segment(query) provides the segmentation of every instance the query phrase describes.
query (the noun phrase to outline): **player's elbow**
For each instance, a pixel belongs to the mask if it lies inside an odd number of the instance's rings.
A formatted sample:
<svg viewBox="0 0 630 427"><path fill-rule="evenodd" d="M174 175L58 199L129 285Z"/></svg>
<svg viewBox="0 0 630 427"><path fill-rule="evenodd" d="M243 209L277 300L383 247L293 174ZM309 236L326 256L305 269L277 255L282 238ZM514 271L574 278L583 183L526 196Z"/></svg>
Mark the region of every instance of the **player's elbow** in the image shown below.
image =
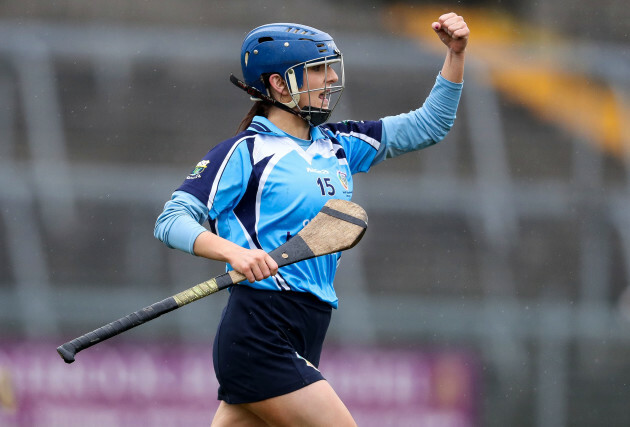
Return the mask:
<svg viewBox="0 0 630 427"><path fill-rule="evenodd" d="M433 135L432 134L431 140L429 145L434 145L440 142L445 139L448 134L450 130L450 126L448 129L442 129L441 131L437 132Z"/></svg>
<svg viewBox="0 0 630 427"><path fill-rule="evenodd" d="M168 216L166 212L163 212L157 219L154 228L154 237L164 243L167 247L172 248L172 247L169 243L169 227L170 221L168 220Z"/></svg>
<svg viewBox="0 0 630 427"><path fill-rule="evenodd" d="M433 130L429 133L432 145L436 144L444 139L448 134L452 128L454 124L455 117L450 118L443 118L432 128Z"/></svg>
<svg viewBox="0 0 630 427"><path fill-rule="evenodd" d="M164 241L163 236L163 228L161 225L160 219L159 217L154 226L154 231L153 233L155 238L163 242Z"/></svg>

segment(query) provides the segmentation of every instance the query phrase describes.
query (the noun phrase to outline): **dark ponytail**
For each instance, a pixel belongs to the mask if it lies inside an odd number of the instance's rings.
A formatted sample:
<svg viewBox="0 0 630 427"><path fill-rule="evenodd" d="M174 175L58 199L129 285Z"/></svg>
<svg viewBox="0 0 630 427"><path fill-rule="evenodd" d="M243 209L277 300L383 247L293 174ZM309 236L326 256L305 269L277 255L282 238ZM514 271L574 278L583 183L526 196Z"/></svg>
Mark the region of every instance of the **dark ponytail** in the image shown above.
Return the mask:
<svg viewBox="0 0 630 427"><path fill-rule="evenodd" d="M267 103L260 101L256 101L252 107L246 115L242 120L237 130L236 134L245 131L250 125L254 117L255 116L259 116L268 117L268 115L271 105ZM261 77L263 82L269 93L270 84L269 82L270 76L274 73L265 73L261 75Z"/></svg>
<svg viewBox="0 0 630 427"><path fill-rule="evenodd" d="M265 103L261 101L256 101L252 107L246 115L242 120L236 132L238 134L243 131L247 129L250 125L255 115L256 116L260 116L267 117L271 105Z"/></svg>

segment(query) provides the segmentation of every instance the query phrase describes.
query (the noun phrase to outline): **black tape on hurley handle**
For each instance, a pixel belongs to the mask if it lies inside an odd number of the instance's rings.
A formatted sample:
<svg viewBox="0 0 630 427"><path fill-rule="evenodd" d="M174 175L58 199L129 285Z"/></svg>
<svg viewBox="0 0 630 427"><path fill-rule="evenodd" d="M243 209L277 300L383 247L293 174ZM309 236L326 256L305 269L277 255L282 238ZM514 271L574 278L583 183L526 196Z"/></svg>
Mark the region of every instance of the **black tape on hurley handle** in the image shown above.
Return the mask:
<svg viewBox="0 0 630 427"><path fill-rule="evenodd" d="M66 363L73 363L77 353L102 341L106 340L187 304L235 284L234 280L242 281L246 277L234 272L229 272L199 284L175 295L153 304L74 339L58 347L57 351Z"/></svg>

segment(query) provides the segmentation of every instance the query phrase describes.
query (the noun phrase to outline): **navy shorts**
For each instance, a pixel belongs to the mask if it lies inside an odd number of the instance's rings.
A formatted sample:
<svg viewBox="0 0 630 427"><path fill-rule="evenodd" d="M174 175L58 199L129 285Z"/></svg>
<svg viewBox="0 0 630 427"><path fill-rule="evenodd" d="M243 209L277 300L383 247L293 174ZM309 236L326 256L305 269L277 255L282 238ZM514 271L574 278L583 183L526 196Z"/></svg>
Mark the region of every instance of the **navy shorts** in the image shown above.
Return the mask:
<svg viewBox="0 0 630 427"><path fill-rule="evenodd" d="M258 290L245 285L233 286L215 337L213 352L214 369L219 383L218 398L230 404L250 403L289 393L325 378L317 369L325 336L330 322L332 307L311 294L302 292Z"/></svg>

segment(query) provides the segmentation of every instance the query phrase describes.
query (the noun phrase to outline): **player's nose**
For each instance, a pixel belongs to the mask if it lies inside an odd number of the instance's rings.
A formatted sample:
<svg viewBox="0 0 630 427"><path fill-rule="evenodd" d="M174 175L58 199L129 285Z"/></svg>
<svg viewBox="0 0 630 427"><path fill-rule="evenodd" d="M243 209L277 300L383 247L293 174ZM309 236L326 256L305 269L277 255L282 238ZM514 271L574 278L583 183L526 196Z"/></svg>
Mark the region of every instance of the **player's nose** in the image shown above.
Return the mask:
<svg viewBox="0 0 630 427"><path fill-rule="evenodd" d="M333 83L337 82L339 78L337 74L333 68L332 67L328 67L327 80L327 82Z"/></svg>

